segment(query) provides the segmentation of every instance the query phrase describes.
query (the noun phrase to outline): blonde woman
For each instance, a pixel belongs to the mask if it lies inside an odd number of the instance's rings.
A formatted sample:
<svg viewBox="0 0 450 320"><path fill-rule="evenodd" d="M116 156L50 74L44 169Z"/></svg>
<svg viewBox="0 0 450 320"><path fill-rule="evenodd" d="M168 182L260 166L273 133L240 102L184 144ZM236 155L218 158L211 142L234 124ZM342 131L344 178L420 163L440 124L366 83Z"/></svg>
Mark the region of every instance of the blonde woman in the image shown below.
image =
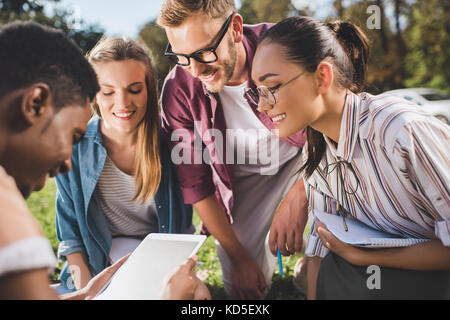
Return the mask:
<svg viewBox="0 0 450 320"><path fill-rule="evenodd" d="M58 255L67 262L61 273L61 282L66 288L84 287L90 279L126 253L133 250L146 235L153 232L170 233L193 233L191 206L184 205L175 174L172 170L166 139L161 131L156 84L149 56L142 47L132 40L120 38L102 39L87 56L95 70L100 84L100 92L96 95L93 107L95 115L89 122L86 134L81 139L80 143L74 146L72 159L72 170L67 174L57 176L56 227L60 243Z"/></svg>

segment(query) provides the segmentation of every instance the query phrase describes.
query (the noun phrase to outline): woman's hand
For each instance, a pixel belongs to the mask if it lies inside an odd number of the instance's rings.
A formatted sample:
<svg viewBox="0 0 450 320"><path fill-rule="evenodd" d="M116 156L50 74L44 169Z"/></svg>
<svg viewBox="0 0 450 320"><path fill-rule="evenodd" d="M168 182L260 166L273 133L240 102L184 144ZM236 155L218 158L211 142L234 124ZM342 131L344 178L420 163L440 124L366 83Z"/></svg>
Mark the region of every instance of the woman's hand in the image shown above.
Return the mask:
<svg viewBox="0 0 450 320"><path fill-rule="evenodd" d="M402 247L371 249L360 249L344 243L335 237L332 233L328 231L323 223L317 221L318 233L320 238L326 247L343 258L350 263L359 266L377 265L381 267L399 268L400 269L424 271L441 270L450 270L450 247L446 247L439 239L436 239L406 247Z"/></svg>
<svg viewBox="0 0 450 320"><path fill-rule="evenodd" d="M366 253L362 250L341 241L330 232L322 222L316 220L317 230L319 236L324 245L330 250L338 255L350 263L356 265L363 265L362 261Z"/></svg>

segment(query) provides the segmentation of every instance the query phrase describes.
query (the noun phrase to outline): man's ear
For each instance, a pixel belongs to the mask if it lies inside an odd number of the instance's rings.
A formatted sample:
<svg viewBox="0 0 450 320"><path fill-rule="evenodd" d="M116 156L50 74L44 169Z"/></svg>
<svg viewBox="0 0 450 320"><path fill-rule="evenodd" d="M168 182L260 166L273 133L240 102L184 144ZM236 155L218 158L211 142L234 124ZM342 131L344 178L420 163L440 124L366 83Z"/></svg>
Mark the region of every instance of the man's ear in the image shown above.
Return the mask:
<svg viewBox="0 0 450 320"><path fill-rule="evenodd" d="M242 41L243 39L243 19L241 15L237 13L235 13L232 19L231 24L231 28L232 28L235 41L235 43L238 43Z"/></svg>
<svg viewBox="0 0 450 320"><path fill-rule="evenodd" d="M21 107L21 111L22 115L26 122L30 125L34 124L43 115L46 110L52 106L51 96L50 89L48 85L44 83L36 83L31 86L26 90L22 100Z"/></svg>
<svg viewBox="0 0 450 320"><path fill-rule="evenodd" d="M317 93L320 94L325 94L331 86L333 83L334 79L334 75L333 66L330 62L325 61L321 61L318 66L315 74L317 86Z"/></svg>

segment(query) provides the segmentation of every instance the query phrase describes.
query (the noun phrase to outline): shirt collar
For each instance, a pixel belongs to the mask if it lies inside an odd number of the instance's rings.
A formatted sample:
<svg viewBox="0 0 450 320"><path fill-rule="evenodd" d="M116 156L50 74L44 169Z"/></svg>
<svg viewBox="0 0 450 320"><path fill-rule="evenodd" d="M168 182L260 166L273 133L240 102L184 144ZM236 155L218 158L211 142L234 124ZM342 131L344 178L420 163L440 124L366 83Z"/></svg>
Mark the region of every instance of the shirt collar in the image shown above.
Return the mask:
<svg viewBox="0 0 450 320"><path fill-rule="evenodd" d="M354 149L359 135L359 129L360 123L359 119L360 111L360 100L359 96L349 91L346 97L341 123L339 139L337 149L332 141L324 135L325 140L329 147L333 156L339 160L350 162L352 158Z"/></svg>
<svg viewBox="0 0 450 320"><path fill-rule="evenodd" d="M90 120L88 124L86 132L84 136L84 138L93 138L95 142L102 144L102 135L100 129L100 118L98 115L94 115Z"/></svg>

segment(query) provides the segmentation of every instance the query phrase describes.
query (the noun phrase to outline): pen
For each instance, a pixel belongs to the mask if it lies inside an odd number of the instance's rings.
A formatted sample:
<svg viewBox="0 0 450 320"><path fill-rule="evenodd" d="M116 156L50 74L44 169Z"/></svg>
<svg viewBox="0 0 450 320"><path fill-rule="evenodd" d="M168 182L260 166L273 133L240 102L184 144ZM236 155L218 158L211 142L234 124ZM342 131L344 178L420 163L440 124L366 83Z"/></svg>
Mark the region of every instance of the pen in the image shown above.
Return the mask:
<svg viewBox="0 0 450 320"><path fill-rule="evenodd" d="M277 251L278 261L279 267L281 278L283 275L283 270L282 261L281 254L278 248L277 247Z"/></svg>
<svg viewBox="0 0 450 320"><path fill-rule="evenodd" d="M342 217L343 221L344 229L347 233L348 231L348 227L345 219L346 211L345 213L344 208L341 207L339 202L337 202L337 210Z"/></svg>

